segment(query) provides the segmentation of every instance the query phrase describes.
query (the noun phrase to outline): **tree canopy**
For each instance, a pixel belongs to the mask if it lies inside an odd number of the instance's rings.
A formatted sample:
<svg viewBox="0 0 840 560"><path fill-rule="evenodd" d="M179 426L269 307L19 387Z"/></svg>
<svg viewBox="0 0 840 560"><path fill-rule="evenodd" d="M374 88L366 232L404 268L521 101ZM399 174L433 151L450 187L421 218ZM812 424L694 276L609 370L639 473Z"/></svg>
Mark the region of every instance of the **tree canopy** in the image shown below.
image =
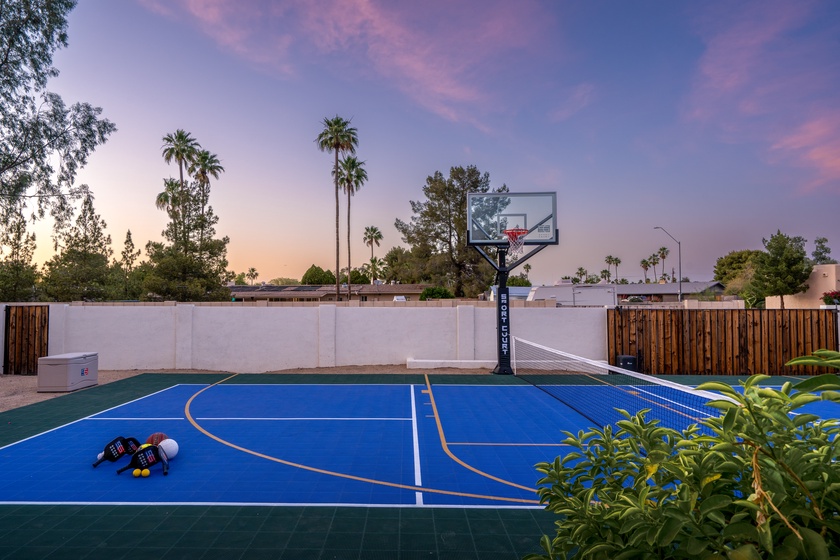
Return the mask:
<svg viewBox="0 0 840 560"><path fill-rule="evenodd" d="M229 290L224 284L234 276L228 271L227 251L228 237L215 238L218 219L209 203L210 191L210 177L218 177L224 170L217 156L206 151L190 133L180 129L163 137L162 156L166 162L176 161L180 179L164 178L164 190L156 196L155 205L166 212L170 220L162 234L169 243L149 242L146 247L150 269L144 277L143 298L183 301L223 301L230 298Z"/></svg>
<svg viewBox="0 0 840 560"><path fill-rule="evenodd" d="M313 264L307 270L302 277L301 282L302 285L324 285L335 284L336 280L334 275L331 271L327 271Z"/></svg>
<svg viewBox="0 0 840 560"><path fill-rule="evenodd" d="M812 253L812 261L814 265L829 264L837 264L836 260L830 257L831 251L827 244L828 243L828 239L824 237L817 237L815 240L815 247Z"/></svg>
<svg viewBox="0 0 840 560"><path fill-rule="evenodd" d="M0 130L0 210L4 225L9 223L23 201L30 198L35 201L35 215L44 216L48 211L59 224L69 221L73 211L72 201L86 192L87 186L74 184L77 171L86 164L89 156L117 128L109 120L100 118L102 110L87 103L77 103L67 106L60 96L46 90L48 79L57 76L59 71L52 65L54 51L67 45L67 16L76 4L75 0L29 0L3 3L0 9Z"/></svg>
<svg viewBox="0 0 840 560"><path fill-rule="evenodd" d="M493 281L495 271L475 250L467 245L467 232L466 199L467 193L508 192L507 186L503 185L497 189L491 189L489 174L480 172L475 166L462 167L451 167L448 178L438 171L428 177L423 190L426 201L410 201L413 215L409 223L397 219L394 225L410 248L413 276L412 281L421 281L449 288L456 297L474 297L486 290Z"/></svg>
<svg viewBox="0 0 840 560"><path fill-rule="evenodd" d="M741 250L737 251L732 251L726 255L717 259L714 269L714 280L722 283L728 287L730 283L736 280L743 275L751 260L763 251L753 250Z"/></svg>
<svg viewBox="0 0 840 560"><path fill-rule="evenodd" d="M50 300L61 301L101 301L110 299L111 274L109 260L112 256L111 237L106 233L107 223L95 212L92 196L87 195L84 199L80 212L73 226L56 234L56 245L61 251L45 264L42 285L43 292Z"/></svg>
<svg viewBox="0 0 840 560"><path fill-rule="evenodd" d="M755 264L756 268L751 285L763 296L780 296L781 308L784 309L784 296L804 292L809 287L806 283L813 269L813 265L807 257L805 249L805 240L801 237L791 237L779 231L768 239L762 239L766 251L762 252L755 256Z"/></svg>

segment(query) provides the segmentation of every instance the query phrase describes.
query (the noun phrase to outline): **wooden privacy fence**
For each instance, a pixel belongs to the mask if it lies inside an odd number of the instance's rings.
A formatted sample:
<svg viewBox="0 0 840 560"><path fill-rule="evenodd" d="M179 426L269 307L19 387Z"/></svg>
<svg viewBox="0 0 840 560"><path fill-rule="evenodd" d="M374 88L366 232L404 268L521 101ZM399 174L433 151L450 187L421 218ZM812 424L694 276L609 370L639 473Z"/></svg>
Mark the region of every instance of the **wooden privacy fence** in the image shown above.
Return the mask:
<svg viewBox="0 0 840 560"><path fill-rule="evenodd" d="M15 374L32 375L37 374L38 366L38 358L47 355L48 347L49 315L49 307L45 305L36 306L32 305L21 306L13 305L8 305L5 309L4 374Z"/></svg>
<svg viewBox="0 0 840 560"><path fill-rule="evenodd" d="M802 309L788 310L699 310L641 309L620 307L608 310L607 325L609 362L615 364L619 355L627 355L636 357L639 371L654 374L695 374L749 375L759 373L773 375L797 375L836 372L832 369L812 367L792 367L783 365L792 358L810 354L815 350L824 348L838 351L838 316L831 310Z"/></svg>

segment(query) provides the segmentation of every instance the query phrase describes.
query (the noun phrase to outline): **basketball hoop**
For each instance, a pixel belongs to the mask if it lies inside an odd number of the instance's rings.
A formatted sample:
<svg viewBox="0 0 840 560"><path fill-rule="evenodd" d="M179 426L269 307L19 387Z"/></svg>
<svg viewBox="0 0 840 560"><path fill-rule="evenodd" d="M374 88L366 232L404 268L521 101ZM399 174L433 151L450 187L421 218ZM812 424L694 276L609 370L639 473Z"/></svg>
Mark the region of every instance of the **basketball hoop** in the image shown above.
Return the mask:
<svg viewBox="0 0 840 560"><path fill-rule="evenodd" d="M514 260L518 259L522 252L524 244L525 237L529 232L529 230L522 228L511 228L503 231L503 234L507 237L509 242L508 251L508 255Z"/></svg>

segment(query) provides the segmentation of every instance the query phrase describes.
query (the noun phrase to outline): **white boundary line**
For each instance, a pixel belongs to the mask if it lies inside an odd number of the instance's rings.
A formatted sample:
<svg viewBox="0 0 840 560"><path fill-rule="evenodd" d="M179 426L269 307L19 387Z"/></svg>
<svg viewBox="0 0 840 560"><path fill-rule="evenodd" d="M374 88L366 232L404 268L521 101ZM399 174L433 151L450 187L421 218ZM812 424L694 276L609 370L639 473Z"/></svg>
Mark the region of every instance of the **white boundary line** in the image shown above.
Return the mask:
<svg viewBox="0 0 840 560"><path fill-rule="evenodd" d="M320 503L284 502L141 502L127 502L123 501L111 502L61 501L0 501L0 505L52 505L65 506L69 505L92 506L136 506L140 507L153 506L163 506L172 507L176 506L227 507L231 506L240 507L347 507L370 508L415 508L419 506L424 508L447 509L505 509L520 510L525 509L544 510L546 506L538 505L497 505L493 504L481 505L435 504L430 505L409 503L377 504L329 502Z"/></svg>
<svg viewBox="0 0 840 560"><path fill-rule="evenodd" d="M78 419L63 425L57 426L53 428L28 437L1 447L0 446L0 451L49 433L86 420L112 420L109 418L94 418L94 416L113 410L125 405L140 401L144 399L164 392L182 385L178 384L144 396L96 413L92 415Z"/></svg>
<svg viewBox="0 0 840 560"><path fill-rule="evenodd" d="M414 464L414 470L415 474L414 481L415 486L422 487L422 481L420 455L419 440L417 417L415 397L415 385L409 385L410 392L412 429ZM423 505L423 493L419 491L415 493L415 501L416 505Z"/></svg>

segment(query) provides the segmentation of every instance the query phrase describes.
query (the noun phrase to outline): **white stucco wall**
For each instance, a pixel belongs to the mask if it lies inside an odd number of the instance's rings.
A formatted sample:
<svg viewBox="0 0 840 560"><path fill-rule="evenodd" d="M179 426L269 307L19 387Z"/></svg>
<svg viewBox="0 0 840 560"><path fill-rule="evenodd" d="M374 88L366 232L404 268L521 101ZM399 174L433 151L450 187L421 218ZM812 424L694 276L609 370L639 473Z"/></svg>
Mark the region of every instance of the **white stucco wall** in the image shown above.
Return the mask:
<svg viewBox="0 0 840 560"><path fill-rule="evenodd" d="M214 307L192 306L191 363L180 365L179 369L189 368L241 372L259 372L285 369L318 367L318 307L288 307L282 308L260 307Z"/></svg>
<svg viewBox="0 0 840 560"><path fill-rule="evenodd" d="M143 369L161 369L174 368L176 363L176 312L179 306L97 306L54 304L50 306L50 318L48 351L50 355L72 352L84 352L91 351L99 353L99 368L124 370Z"/></svg>
<svg viewBox="0 0 840 560"><path fill-rule="evenodd" d="M333 306L252 306L184 304L139 305L52 304L50 311L49 354L89 351L98 352L100 370L169 369L192 369L256 373L286 369L336 366L404 364L411 360L438 360L453 368L459 362L496 360L496 308L489 306ZM511 311L511 333L515 336L594 359L606 359L606 309L600 308L513 307Z"/></svg>

